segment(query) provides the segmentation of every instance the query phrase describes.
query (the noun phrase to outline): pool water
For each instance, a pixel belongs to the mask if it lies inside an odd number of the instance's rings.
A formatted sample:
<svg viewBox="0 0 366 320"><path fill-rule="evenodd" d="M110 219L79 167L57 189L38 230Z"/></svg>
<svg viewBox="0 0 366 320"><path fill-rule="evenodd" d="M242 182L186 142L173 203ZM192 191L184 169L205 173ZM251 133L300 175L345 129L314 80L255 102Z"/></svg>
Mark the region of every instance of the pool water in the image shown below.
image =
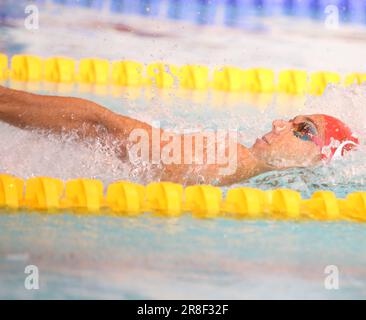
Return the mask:
<svg viewBox="0 0 366 320"><path fill-rule="evenodd" d="M18 299L109 298L196 299L289 298L366 299L366 239L365 224L338 222L251 221L224 219L195 219L188 214L176 219L166 219L146 214L134 218L128 217L93 215L77 215L69 212L54 214L0 211L0 298ZM119 33L105 22L118 22L119 16L104 16L95 22L95 12L63 9L62 19L57 17L57 9L42 12L42 27L35 33L22 28L22 21L15 19L0 26L0 50L9 54L22 53L72 56L76 59L94 56L110 59L134 59L145 63L160 60L175 63L202 63L212 67L229 63L245 68L257 65L274 68L303 68L309 70L325 69L341 72L356 72L363 63L366 50L363 28L344 27L337 34L324 30L317 25L299 22L289 31L288 22L267 20L260 21L262 27L254 30L231 30L214 27L200 27L123 16L123 22L138 29L137 33ZM366 133L366 88L330 86L322 97L293 98L277 96L253 96L212 92L162 91L154 89L124 89L112 95L112 88L103 88L96 94L71 87L69 92L59 93L48 86L40 86L39 92L47 94L63 94L88 98L117 112L150 123L160 123L163 128L181 129L238 129L241 142L248 147L259 136L270 130L273 119L293 117L298 114L327 113L343 118L359 134L363 146L344 161L336 161L328 166L267 173L240 183L234 186L249 186L265 189L287 187L300 191L306 199L317 189L332 190L339 198L357 190L365 190L366 180L364 137ZM100 179L106 185L116 180L127 179L142 183L149 183L153 178L121 162L112 151L96 141L80 146L71 134L61 137L20 130L0 122L0 171L24 178L43 175L66 179L81 177ZM39 268L40 289L25 290L25 267L33 264ZM325 285L327 266L337 266L339 274L339 290L328 290ZM160 37L141 35L141 31L154 30Z"/></svg>
<svg viewBox="0 0 366 320"><path fill-rule="evenodd" d="M161 218L147 214L134 218L113 216L89 215L85 216L68 213L54 214L1 212L0 217L0 298L71 298L121 298L128 299L151 298L182 298L238 299L245 298L349 298L364 299L366 295L366 234L364 224L345 222L306 222L252 221L224 219L195 219L188 214L176 219ZM0 123L0 130L4 139L0 144L0 166L2 170L25 178L40 175L47 175L67 179L81 176L101 179L106 184L121 179L127 179L142 183L150 182L145 176L134 175L110 150L105 150L98 142L83 146L68 137L56 137L23 131ZM163 127L193 128L205 122L205 127L218 128L224 123L240 128L242 143L248 143L270 126L270 117L283 116L278 110L279 106L271 102L263 113L256 107L233 105L230 110L209 104L210 98L197 103L189 99L174 98L174 103L166 104L158 93L151 101L143 94L137 99L124 94L117 97L75 93L73 95L89 98L119 112L151 123L160 119ZM264 174L237 184L265 189L288 187L300 191L305 198L318 188L331 190L341 197L350 192L364 189L363 151L361 150L346 163L340 162L328 167L289 170ZM24 288L26 265L37 265L40 276L40 289L29 291ZM339 290L325 289L325 267L335 265L339 271ZM259 123L261 117L265 124L258 129L252 124ZM342 90L338 88L332 94L343 95ZM181 108L186 102L190 108Z"/></svg>
<svg viewBox="0 0 366 320"><path fill-rule="evenodd" d="M21 213L15 214L1 214L0 219L0 294L0 298L92 299L96 298L125 299L198 299L203 297L209 299L279 298L290 299L316 298L337 299L349 298L364 299L366 295L366 259L364 254L366 235L363 224L310 222L302 223L259 221L241 221L221 219L209 220L194 219L187 215L177 219L165 219L147 215L137 218L98 216L85 217L66 214L50 215ZM26 290L24 286L25 276L24 270L26 265L36 265L39 269L39 290ZM330 290L325 287L326 276L325 268L329 265L336 265L339 271L339 290Z"/></svg>

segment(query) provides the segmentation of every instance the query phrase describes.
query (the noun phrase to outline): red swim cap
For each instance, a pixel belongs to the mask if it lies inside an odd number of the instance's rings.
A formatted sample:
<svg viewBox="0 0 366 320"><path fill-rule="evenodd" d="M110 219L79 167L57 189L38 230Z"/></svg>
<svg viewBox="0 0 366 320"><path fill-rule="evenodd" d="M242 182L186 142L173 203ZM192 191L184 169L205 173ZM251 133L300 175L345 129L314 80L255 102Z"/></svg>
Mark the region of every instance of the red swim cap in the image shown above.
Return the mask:
<svg viewBox="0 0 366 320"><path fill-rule="evenodd" d="M322 149L322 159L326 159L330 160L335 155L339 156L343 156L345 150L348 151L355 147L359 142L358 138L355 136L347 125L338 119L334 117L328 115L322 114L323 118L325 122L324 133L324 141L320 146Z"/></svg>

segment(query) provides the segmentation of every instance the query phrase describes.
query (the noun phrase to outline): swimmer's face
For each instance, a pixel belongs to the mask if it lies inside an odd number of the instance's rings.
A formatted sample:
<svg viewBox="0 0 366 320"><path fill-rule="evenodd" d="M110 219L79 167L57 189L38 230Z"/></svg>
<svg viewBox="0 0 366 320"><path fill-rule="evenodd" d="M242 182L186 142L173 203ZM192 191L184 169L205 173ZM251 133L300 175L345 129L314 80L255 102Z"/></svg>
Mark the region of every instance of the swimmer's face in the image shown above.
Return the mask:
<svg viewBox="0 0 366 320"><path fill-rule="evenodd" d="M310 115L308 116L298 116L293 119L288 121L282 120L275 120L272 124L272 131L257 139L251 149L252 153L260 160L271 166L279 169L291 167L304 167L315 164L321 160L321 148L313 141L316 139L323 139L323 132L324 122L321 115Z"/></svg>

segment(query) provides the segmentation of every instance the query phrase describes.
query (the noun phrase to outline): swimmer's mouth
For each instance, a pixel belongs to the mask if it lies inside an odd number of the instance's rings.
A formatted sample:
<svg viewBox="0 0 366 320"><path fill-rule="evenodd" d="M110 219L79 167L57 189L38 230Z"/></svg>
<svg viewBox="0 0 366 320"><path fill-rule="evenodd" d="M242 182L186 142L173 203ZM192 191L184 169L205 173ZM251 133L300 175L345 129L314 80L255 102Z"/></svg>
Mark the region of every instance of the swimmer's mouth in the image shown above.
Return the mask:
<svg viewBox="0 0 366 320"><path fill-rule="evenodd" d="M268 140L267 140L265 136L264 135L261 139L266 143L269 145L270 144Z"/></svg>

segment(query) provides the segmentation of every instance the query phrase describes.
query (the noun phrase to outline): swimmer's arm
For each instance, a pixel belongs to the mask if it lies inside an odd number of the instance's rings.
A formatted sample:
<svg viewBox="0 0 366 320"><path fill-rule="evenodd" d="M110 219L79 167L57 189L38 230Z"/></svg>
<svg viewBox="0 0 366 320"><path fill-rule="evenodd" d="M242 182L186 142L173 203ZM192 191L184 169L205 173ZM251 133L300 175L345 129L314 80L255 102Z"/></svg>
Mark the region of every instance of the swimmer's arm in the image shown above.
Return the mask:
<svg viewBox="0 0 366 320"><path fill-rule="evenodd" d="M11 89L0 86L0 120L19 128L47 130L54 133L60 133L74 131L82 138L100 138L100 129L119 140L124 141L130 138L130 133L135 129L145 130L149 138L150 147L152 143L152 127L143 122L119 115L93 102L79 98L39 95ZM254 158L249 150L237 143L237 160L231 163L237 168L229 174L222 174L222 168L229 165L211 164L191 164L187 164L183 162L179 164L163 164L161 179L180 182L184 181L188 184L203 182L224 185L242 181L267 170ZM149 148L151 157L152 148ZM167 143L163 142L161 148Z"/></svg>
<svg viewBox="0 0 366 320"><path fill-rule="evenodd" d="M34 129L47 130L55 134L74 131L82 138L90 137L93 138L99 137L98 129L102 129L115 136L121 139L126 139L130 131L135 127L147 129L151 127L145 123L129 118L118 115L111 111L93 102L79 98L41 95L10 89L0 86L0 120L17 127L25 129Z"/></svg>

